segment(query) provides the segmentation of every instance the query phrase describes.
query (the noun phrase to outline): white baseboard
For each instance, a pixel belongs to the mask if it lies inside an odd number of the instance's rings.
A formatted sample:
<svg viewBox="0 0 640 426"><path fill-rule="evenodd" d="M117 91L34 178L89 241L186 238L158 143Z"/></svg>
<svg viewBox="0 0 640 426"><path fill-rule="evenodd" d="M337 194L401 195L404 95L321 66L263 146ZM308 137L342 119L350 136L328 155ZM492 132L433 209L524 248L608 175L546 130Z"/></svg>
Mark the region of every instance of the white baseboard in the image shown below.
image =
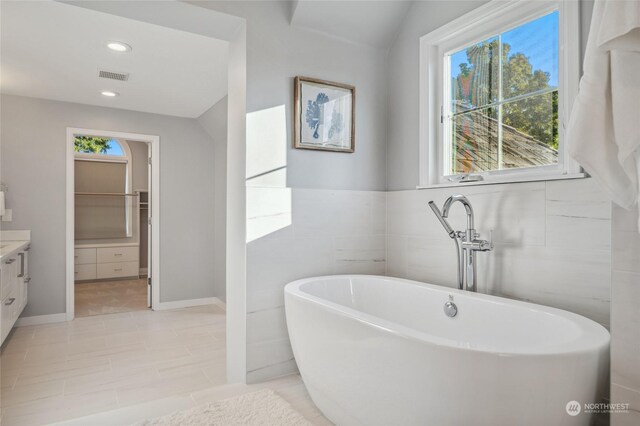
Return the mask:
<svg viewBox="0 0 640 426"><path fill-rule="evenodd" d="M226 311L226 303L218 298L216 297L214 297L213 304L214 304Z"/></svg>
<svg viewBox="0 0 640 426"><path fill-rule="evenodd" d="M28 326L44 324L64 322L67 321L66 313L58 313L60 314L41 315L37 316L25 317L18 318L14 326Z"/></svg>
<svg viewBox="0 0 640 426"><path fill-rule="evenodd" d="M166 302L162 302L153 310L161 310L176 309L190 307L200 306L213 304L218 306L226 310L226 304L216 297L210 297L206 298L195 299L176 301Z"/></svg>

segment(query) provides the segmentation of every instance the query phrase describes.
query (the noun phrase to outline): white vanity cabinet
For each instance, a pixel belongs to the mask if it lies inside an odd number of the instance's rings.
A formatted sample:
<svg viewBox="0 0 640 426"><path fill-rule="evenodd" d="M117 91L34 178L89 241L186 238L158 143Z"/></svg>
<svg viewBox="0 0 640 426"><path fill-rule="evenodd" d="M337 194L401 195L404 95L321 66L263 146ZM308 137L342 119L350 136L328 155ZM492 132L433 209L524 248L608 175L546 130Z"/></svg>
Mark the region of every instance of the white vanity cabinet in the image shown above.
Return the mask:
<svg viewBox="0 0 640 426"><path fill-rule="evenodd" d="M108 279L132 277L137 277L139 274L139 245L134 245L120 246L112 245L110 246L76 246L74 260L75 258L75 281L84 281Z"/></svg>
<svg viewBox="0 0 640 426"><path fill-rule="evenodd" d="M3 251L0 257L0 344L4 342L22 312L27 304L28 298L28 287L31 280L29 273L29 258L30 248L29 241L19 241L6 244L3 241Z"/></svg>

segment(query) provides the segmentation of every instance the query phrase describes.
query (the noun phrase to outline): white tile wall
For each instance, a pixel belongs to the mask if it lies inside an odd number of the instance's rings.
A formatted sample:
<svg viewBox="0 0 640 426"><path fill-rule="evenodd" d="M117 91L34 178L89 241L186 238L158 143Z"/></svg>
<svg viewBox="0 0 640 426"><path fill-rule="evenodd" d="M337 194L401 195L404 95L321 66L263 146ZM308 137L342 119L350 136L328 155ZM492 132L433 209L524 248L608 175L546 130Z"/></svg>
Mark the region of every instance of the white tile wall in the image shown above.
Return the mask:
<svg viewBox="0 0 640 426"><path fill-rule="evenodd" d="M481 291L558 307L584 315L608 326L609 320L611 249L610 242L610 207L606 197L591 179L390 192L352 191L255 187L247 187L248 225L247 268L247 365L249 382L256 382L296 371L286 327L283 287L292 280L319 275L356 273L394 276L450 286L456 286L456 262L454 246L426 204L433 199L440 205L453 193L463 193L472 201L476 217L476 227L485 238L493 231L495 251L479 254L479 278ZM462 206L454 206L450 220L458 229L464 228L465 216Z"/></svg>
<svg viewBox="0 0 640 426"><path fill-rule="evenodd" d="M611 390L612 402L630 404L630 411L626 413L615 413L611 415L611 426L627 426L640 424L640 234L638 230L638 207L628 211L614 205L613 214L612 259L613 267L612 277L611 324Z"/></svg>
<svg viewBox="0 0 640 426"><path fill-rule="evenodd" d="M286 284L300 278L333 274L366 274L385 275L386 196L384 192L250 187L247 191L248 244L247 249L247 381L256 382L297 371L286 329L283 288Z"/></svg>
<svg viewBox="0 0 640 426"><path fill-rule="evenodd" d="M592 179L477 186L391 192L387 193L387 275L455 287L457 283L455 246L426 204L433 199L440 208L446 198L457 192L468 197L474 208L476 227L483 238L488 238L492 230L495 247L493 252L478 254L480 291L534 302L573 311L608 326L610 295L610 253L611 225L610 202ZM462 205L452 207L449 222L458 230L466 229L466 217Z"/></svg>

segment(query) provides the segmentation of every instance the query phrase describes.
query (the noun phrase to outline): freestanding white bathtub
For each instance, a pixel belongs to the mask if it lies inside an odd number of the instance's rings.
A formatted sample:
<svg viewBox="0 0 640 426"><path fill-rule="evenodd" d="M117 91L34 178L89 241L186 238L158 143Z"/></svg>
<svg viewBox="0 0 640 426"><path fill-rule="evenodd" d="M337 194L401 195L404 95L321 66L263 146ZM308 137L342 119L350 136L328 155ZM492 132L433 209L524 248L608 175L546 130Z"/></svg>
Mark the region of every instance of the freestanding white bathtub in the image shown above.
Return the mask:
<svg viewBox="0 0 640 426"><path fill-rule="evenodd" d="M609 333L600 325L581 316L549 307L394 278L355 275L318 277L295 281L284 287L287 323L294 354L304 382L314 402L330 420L339 425L485 425L500 426L528 425L537 426L588 425L592 417L583 410L576 416L568 415L567 404L573 400L581 404L598 402L607 394ZM447 317L442 308L451 296L459 311L455 317Z"/></svg>

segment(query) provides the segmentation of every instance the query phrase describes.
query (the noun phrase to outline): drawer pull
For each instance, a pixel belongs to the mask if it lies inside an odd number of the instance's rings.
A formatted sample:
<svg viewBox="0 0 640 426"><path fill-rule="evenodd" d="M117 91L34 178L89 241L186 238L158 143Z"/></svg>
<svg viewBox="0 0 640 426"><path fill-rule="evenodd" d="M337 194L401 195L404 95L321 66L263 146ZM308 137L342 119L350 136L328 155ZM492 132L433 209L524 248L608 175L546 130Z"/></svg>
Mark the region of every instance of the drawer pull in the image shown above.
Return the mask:
<svg viewBox="0 0 640 426"><path fill-rule="evenodd" d="M76 271L73 273L77 275L77 274L80 272Z"/></svg>
<svg viewBox="0 0 640 426"><path fill-rule="evenodd" d="M122 268L119 268L115 269L114 267L114 272L117 272L122 271Z"/></svg>
<svg viewBox="0 0 640 426"><path fill-rule="evenodd" d="M114 253L114 256L122 256L122 253Z"/></svg>
<svg viewBox="0 0 640 426"><path fill-rule="evenodd" d="M15 301L17 299L13 298L9 298L8 300L9 301L4 303L6 307L7 306L12 305Z"/></svg>
<svg viewBox="0 0 640 426"><path fill-rule="evenodd" d="M79 255L75 255L74 258L79 258Z"/></svg>
<svg viewBox="0 0 640 426"><path fill-rule="evenodd" d="M20 278L24 277L25 261L25 253L23 252L18 254L21 260L20 273L18 274L18 278Z"/></svg>
<svg viewBox="0 0 640 426"><path fill-rule="evenodd" d="M16 259L14 258L12 258L5 262L5 264L10 264L14 263Z"/></svg>
<svg viewBox="0 0 640 426"><path fill-rule="evenodd" d="M31 282L31 277L28 277L24 279L24 283L28 284L29 283Z"/></svg>

